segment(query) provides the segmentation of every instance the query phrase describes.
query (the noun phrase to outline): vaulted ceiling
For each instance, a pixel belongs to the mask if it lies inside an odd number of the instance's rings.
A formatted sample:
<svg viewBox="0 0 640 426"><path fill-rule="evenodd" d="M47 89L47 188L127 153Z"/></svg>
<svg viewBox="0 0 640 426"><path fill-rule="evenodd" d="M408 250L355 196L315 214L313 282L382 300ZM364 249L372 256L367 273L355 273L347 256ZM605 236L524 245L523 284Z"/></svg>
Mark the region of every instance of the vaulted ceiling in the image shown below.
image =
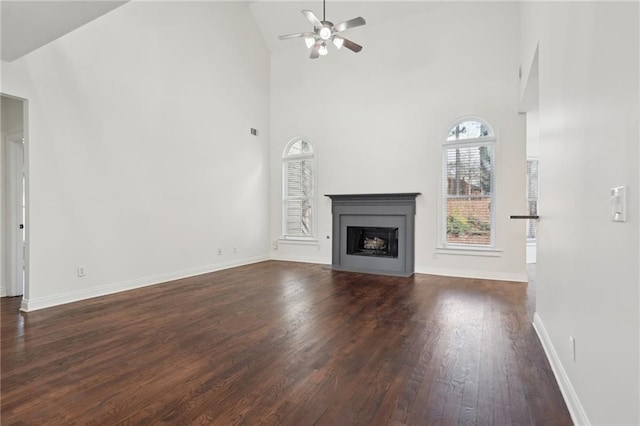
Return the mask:
<svg viewBox="0 0 640 426"><path fill-rule="evenodd" d="M1 4L1 43L2 61L12 61L25 55L107 13L125 4L128 0L45 1L3 0ZM237 0L247 2L268 48L273 52L283 49L295 42L291 40L283 41L278 40L278 35L310 31L310 25L299 11L306 9L314 11L318 17L322 17L322 0L309 1ZM329 0L326 4L326 20L338 23L359 16L365 17L368 26L381 26L397 17L437 7L443 3L428 1L349 1ZM362 29L354 29L353 33L355 38L358 31Z"/></svg>
<svg viewBox="0 0 640 426"><path fill-rule="evenodd" d="M120 6L128 1L98 1L10 1L2 0L1 5L1 49L2 53L1 58L5 61L12 61L27 54Z"/></svg>
<svg viewBox="0 0 640 426"><path fill-rule="evenodd" d="M323 9L321 0L309 1L282 1L259 0L250 2L250 7L258 26L267 45L272 53L289 46L296 41L288 40L282 41L278 39L278 35L312 31L312 26L301 13L301 10L312 10L321 20ZM368 27L377 26L384 32L384 24L399 17L432 9L441 6L443 2L429 1L366 1L362 0L354 1L344 1L326 0L326 19L336 24L360 16L366 19ZM361 27L344 34L348 37L353 34L354 41L357 41L357 32L364 29Z"/></svg>

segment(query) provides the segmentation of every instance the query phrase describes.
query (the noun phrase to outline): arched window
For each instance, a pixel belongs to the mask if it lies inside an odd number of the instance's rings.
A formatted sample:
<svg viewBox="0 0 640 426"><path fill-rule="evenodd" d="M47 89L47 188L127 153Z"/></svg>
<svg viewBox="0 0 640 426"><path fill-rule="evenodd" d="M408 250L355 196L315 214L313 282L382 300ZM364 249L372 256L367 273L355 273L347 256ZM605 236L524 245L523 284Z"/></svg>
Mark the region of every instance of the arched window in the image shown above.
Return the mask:
<svg viewBox="0 0 640 426"><path fill-rule="evenodd" d="M312 238L314 234L313 228L314 204L314 153L311 144L307 141L300 139L294 139L287 144L283 152L283 238Z"/></svg>
<svg viewBox="0 0 640 426"><path fill-rule="evenodd" d="M478 119L464 119L454 124L448 134L443 151L443 220L442 227L444 246L468 245L493 247L494 243L495 205L494 183L495 167L495 136L490 126Z"/></svg>

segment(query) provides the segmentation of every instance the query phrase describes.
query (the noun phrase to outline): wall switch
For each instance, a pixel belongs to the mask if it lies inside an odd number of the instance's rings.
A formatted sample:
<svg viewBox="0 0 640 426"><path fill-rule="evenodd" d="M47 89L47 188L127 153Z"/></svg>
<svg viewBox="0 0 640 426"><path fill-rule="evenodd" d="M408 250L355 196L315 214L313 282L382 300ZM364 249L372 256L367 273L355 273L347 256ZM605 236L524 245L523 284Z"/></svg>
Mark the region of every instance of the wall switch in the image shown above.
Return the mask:
<svg viewBox="0 0 640 426"><path fill-rule="evenodd" d="M85 267L83 266L78 266L77 269L77 276L80 277L84 277L86 274Z"/></svg>
<svg viewBox="0 0 640 426"><path fill-rule="evenodd" d="M222 248L218 248L217 250L217 254L220 255L224 254L223 253Z"/></svg>
<svg viewBox="0 0 640 426"><path fill-rule="evenodd" d="M571 359L574 363L576 361L575 346L575 339L573 336L569 336L570 352Z"/></svg>
<svg viewBox="0 0 640 426"><path fill-rule="evenodd" d="M238 248L236 247L233 248L233 253L236 254L237 254L238 250Z"/></svg>
<svg viewBox="0 0 640 426"><path fill-rule="evenodd" d="M610 191L611 213L611 220L615 222L626 222L626 187L620 186L621 187L612 188Z"/></svg>

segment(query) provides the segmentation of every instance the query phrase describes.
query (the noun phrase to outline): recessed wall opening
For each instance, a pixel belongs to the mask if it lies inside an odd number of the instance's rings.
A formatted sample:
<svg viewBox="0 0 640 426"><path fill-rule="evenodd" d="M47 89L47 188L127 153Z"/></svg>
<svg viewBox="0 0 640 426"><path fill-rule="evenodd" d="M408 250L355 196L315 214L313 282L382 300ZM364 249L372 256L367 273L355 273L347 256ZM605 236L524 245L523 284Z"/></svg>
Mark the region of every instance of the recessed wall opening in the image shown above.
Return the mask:
<svg viewBox="0 0 640 426"><path fill-rule="evenodd" d="M1 115L0 126L1 134L0 167L3 171L1 178L0 211L0 238L1 243L0 269L3 275L0 286L0 296L5 297L21 296L25 291L27 283L26 266L27 241L25 230L27 205L26 188L27 179L25 166L26 100L3 94L1 98Z"/></svg>
<svg viewBox="0 0 640 426"><path fill-rule="evenodd" d="M357 227L347 226L347 242L346 249L348 255L370 256L396 258L398 257L398 228L382 227Z"/></svg>

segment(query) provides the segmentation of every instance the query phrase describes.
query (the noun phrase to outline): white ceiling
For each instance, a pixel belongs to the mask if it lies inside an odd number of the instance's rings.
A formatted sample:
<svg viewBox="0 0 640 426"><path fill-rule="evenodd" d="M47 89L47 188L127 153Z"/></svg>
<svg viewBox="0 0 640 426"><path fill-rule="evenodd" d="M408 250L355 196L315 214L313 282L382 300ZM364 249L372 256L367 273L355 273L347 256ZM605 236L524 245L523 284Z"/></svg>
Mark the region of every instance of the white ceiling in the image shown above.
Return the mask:
<svg viewBox="0 0 640 426"><path fill-rule="evenodd" d="M14 1L1 0L1 59L5 61L13 61L110 11L129 1L108 0L58 1L32 1L28 0Z"/></svg>
<svg viewBox="0 0 640 426"><path fill-rule="evenodd" d="M13 61L114 9L130 0L74 0L68 1L46 0L42 1L22 0L1 0L1 58L5 61ZM275 52L296 42L291 40L281 41L277 39L279 35L311 31L311 25L299 11L304 10L311 10L322 20L322 1L270 0L231 0L235 1L247 1L261 33L270 51ZM367 20L367 26L381 25L397 17L438 7L442 2L424 1L367 1L361 0L351 1L329 0L326 4L326 18L335 24L360 16ZM350 31L354 41L358 41L356 32L362 30L357 28Z"/></svg>

